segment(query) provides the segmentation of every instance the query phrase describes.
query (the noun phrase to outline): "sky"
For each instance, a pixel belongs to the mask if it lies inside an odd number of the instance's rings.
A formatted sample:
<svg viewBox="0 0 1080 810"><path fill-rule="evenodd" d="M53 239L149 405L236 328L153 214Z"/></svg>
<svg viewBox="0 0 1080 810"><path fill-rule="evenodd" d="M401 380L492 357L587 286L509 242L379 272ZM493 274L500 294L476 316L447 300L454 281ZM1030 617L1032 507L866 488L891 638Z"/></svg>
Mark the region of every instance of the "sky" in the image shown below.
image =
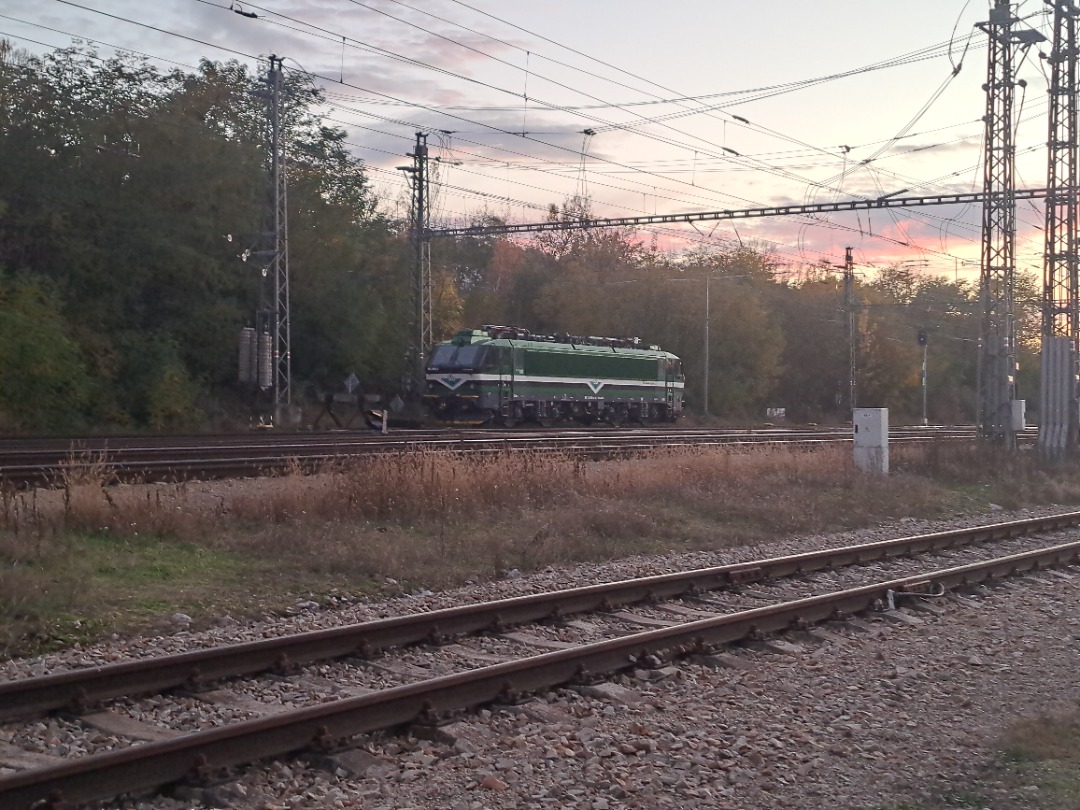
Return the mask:
<svg viewBox="0 0 1080 810"><path fill-rule="evenodd" d="M346 130L349 148L364 161L388 208L400 214L407 195L402 171L418 130L428 133L431 155L439 157L433 227L460 226L487 212L513 222L542 222L549 205L587 195L594 217L620 217L838 201L894 194L908 196L980 192L988 38L975 24L988 19L991 0L816 0L670 0L666 4L631 0L260 0L256 3L205 0L6 0L0 7L0 37L36 54L90 39L104 55L118 47L144 54L163 69L194 69L200 59L242 61L261 71L268 53L284 57L286 70L306 71L325 94L325 123ZM671 226L641 232L664 250L745 244L768 250L786 267L842 262L850 245L860 272L902 262L919 272L971 279L978 276L980 210L975 206L951 206ZM1049 51L1046 42L1028 51L1017 75L1028 85L1017 90L1017 185L1023 189L1046 185L1047 80L1039 50ZM1042 272L1042 205L1022 201L1018 206L1017 268ZM1048 7L1042 0L1025 0L1012 6L1024 25L1050 35Z"/></svg>

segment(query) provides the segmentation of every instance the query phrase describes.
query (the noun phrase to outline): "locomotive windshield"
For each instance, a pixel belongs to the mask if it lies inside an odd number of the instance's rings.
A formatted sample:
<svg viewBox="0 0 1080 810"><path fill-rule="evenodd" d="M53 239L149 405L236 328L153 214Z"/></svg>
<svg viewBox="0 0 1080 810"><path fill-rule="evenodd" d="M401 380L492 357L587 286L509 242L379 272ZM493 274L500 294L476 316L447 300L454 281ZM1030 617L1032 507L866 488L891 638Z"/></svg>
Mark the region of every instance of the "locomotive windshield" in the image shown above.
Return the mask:
<svg viewBox="0 0 1080 810"><path fill-rule="evenodd" d="M435 347L428 361L427 367L428 371L447 372L453 371L464 372L469 371L474 372L491 366L489 358L493 353L488 351L488 346L478 345L455 346L450 344L442 344Z"/></svg>

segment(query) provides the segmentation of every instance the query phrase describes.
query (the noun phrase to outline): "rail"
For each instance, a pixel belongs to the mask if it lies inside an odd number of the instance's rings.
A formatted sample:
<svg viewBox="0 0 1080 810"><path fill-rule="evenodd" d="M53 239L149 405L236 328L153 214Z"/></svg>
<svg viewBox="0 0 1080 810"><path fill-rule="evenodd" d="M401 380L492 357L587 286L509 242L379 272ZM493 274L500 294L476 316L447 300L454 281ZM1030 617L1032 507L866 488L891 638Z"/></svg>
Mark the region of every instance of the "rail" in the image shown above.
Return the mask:
<svg viewBox="0 0 1080 810"><path fill-rule="evenodd" d="M849 429L814 429L754 428L709 430L491 431L416 431L386 436L364 433L346 433L313 435L291 434L221 437L211 439L187 438L44 441L38 440L0 440L0 486L20 488L58 486L65 481L92 480L135 482L160 482L278 474L298 467L310 471L377 454L425 451L480 454L519 450L558 453L579 458L598 459L646 453L660 448L727 445L768 444L814 446L826 444L851 444ZM889 440L895 444L975 440L974 427L902 428L894 430Z"/></svg>
<svg viewBox="0 0 1080 810"><path fill-rule="evenodd" d="M0 722L29 718L55 710L81 711L106 700L182 687L196 688L217 680L272 671L353 655L369 658L382 651L450 637L495 630L551 618L681 596L766 580L1014 537L1080 525L1080 511L972 527L714 567L548 592L354 624L342 627L63 672L0 684Z"/></svg>
<svg viewBox="0 0 1080 810"><path fill-rule="evenodd" d="M1000 558L758 608L503 663L215 729L169 740L77 759L54 766L0 777L0 806L14 810L58 808L65 802L87 802L155 788L186 779L204 778L253 761L312 749L326 751L347 745L358 735L420 723L433 723L446 714L640 666L651 656L669 659L758 636L883 607L895 593L925 593L934 588L951 589L1048 567L1075 563L1080 557L1080 541Z"/></svg>

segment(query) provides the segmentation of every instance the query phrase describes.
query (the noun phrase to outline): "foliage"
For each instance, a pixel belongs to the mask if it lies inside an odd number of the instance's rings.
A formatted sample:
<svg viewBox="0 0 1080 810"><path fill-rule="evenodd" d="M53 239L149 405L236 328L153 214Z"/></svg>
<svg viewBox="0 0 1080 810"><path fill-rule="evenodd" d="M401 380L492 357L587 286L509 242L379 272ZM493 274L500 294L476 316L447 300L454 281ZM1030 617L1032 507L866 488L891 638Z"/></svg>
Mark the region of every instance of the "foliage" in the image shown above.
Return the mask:
<svg viewBox="0 0 1080 810"><path fill-rule="evenodd" d="M117 378L119 389L124 395L123 410L139 422L157 431L176 430L191 426L196 420L195 403L197 388L189 376L178 345L167 333L132 333L118 335L116 341L120 357Z"/></svg>
<svg viewBox="0 0 1080 810"><path fill-rule="evenodd" d="M267 396L237 382L238 335L273 298L269 266L264 81L238 62L202 62L196 70L164 72L130 53L106 58L82 44L36 58L0 43L0 324L5 375L0 400L4 429L22 431L120 427L164 430L197 427L231 405L238 416L267 405ZM857 404L891 408L897 420L918 419L922 409L920 332L927 334L927 410L933 421L971 421L975 390L979 316L976 290L968 284L923 277L900 265L855 281L852 301L836 269L822 265L796 276L784 275L767 252L746 247L664 255L629 229L590 228L590 199L574 197L549 207L548 220L576 227L540 233L530 240L490 237L435 240L432 245L432 294L436 339L485 322L518 325L536 332L639 336L683 357L690 408L733 420L761 419L769 407L784 407L793 420L847 419L852 348ZM390 219L343 133L318 117L319 93L299 74L288 76L283 119L287 135L291 359L295 400L317 403L354 373L367 392L396 393L415 337L414 252L401 224ZM1037 391L1038 284L1022 275L1017 284L1021 397ZM480 210L473 224L498 224L499 216Z"/></svg>
<svg viewBox="0 0 1080 810"><path fill-rule="evenodd" d="M67 342L52 341L49 351L84 356L94 383L95 423L173 429L199 421L198 401L236 386L238 335L268 295L260 256L269 189L264 158L264 103L258 94L261 82L238 63L203 62L195 73L164 73L131 54L103 58L91 47L71 47L37 58L5 49L0 55L0 261L10 279L18 276L52 292L40 330L62 329ZM311 112L318 95L297 80L290 80L286 116L289 133L294 365L303 383L336 388L351 372L380 386L400 375L399 352L377 349L404 341L408 291L391 225L380 215L362 163L347 151L343 132L322 126ZM45 379L6 394L4 407L13 426L26 429L77 423L83 402L73 393L37 415L25 413L29 387L53 385ZM20 311L6 318L26 317L24 295Z"/></svg>
<svg viewBox="0 0 1080 810"><path fill-rule="evenodd" d="M58 309L56 298L34 280L20 279L0 284L0 390L0 427L30 430L42 430L57 427L73 414L81 413L86 405L90 387L88 374L77 344L70 338L69 329Z"/></svg>

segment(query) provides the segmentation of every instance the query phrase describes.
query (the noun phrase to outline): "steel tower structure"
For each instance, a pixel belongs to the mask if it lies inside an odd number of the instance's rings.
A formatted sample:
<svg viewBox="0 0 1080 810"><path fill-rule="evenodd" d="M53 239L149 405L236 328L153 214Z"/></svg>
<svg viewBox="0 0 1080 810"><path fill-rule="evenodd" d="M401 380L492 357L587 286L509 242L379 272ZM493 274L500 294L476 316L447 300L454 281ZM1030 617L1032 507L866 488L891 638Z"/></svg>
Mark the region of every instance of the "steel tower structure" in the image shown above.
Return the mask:
<svg viewBox="0 0 1080 810"><path fill-rule="evenodd" d="M977 423L982 436L1002 442L1007 448L1016 446L1012 414L1013 402L1016 398L1016 327L1014 305L1016 210L1015 193L1015 145L1013 128L1016 54L1019 46L1027 46L1045 38L1033 29L1015 29L1018 22L1008 0L996 0L989 21L978 25L989 36L988 67L986 90L984 188L980 285L980 305L981 309Z"/></svg>
<svg viewBox="0 0 1080 810"><path fill-rule="evenodd" d="M1080 412L1077 386L1080 351L1080 320L1077 241L1078 146L1077 21L1080 11L1071 0L1045 0L1054 9L1052 50L1047 58L1050 68L1047 196L1045 210L1045 249L1043 291L1039 450L1045 457L1055 457L1077 448L1080 437Z"/></svg>
<svg viewBox="0 0 1080 810"><path fill-rule="evenodd" d="M413 165L397 167L409 178L411 197L409 234L414 253L414 270L412 284L415 323L409 349L406 392L417 397L421 392L424 379L424 356L433 344L433 317L430 239L430 213L431 185L427 133L417 132L415 149L406 156L413 158Z"/></svg>
<svg viewBox="0 0 1080 810"><path fill-rule="evenodd" d="M281 423L284 410L291 404L291 342L288 247L287 166L282 110L284 93L283 58L271 54L267 81L269 86L269 129L268 133L272 195L272 243L270 273L271 292L273 375L273 398L276 422Z"/></svg>

